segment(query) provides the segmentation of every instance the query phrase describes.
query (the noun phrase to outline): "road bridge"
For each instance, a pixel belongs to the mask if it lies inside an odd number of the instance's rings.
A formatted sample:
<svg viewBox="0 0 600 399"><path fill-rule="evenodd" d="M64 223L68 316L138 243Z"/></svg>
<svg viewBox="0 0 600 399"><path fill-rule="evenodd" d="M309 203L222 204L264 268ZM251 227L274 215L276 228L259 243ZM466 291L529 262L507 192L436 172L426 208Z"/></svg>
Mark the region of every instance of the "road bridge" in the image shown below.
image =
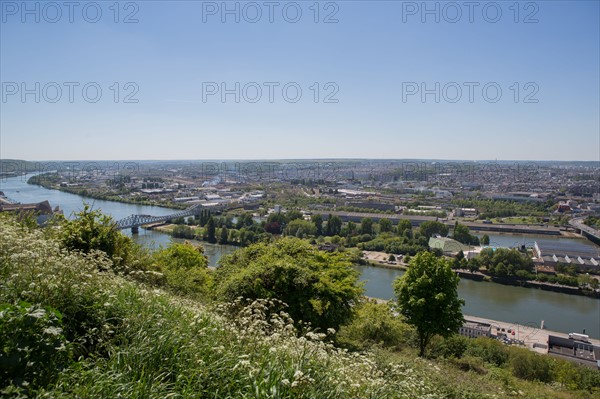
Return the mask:
<svg viewBox="0 0 600 399"><path fill-rule="evenodd" d="M196 204L184 210L163 216L141 215L130 215L116 222L115 227L120 230L125 229L131 229L133 233L137 233L140 226L152 223L163 222L174 219L196 215L200 213L203 208L202 204Z"/></svg>
<svg viewBox="0 0 600 399"><path fill-rule="evenodd" d="M597 244L600 244L600 231L589 226L584 223L586 217L577 217L569 220L569 224L581 234Z"/></svg>

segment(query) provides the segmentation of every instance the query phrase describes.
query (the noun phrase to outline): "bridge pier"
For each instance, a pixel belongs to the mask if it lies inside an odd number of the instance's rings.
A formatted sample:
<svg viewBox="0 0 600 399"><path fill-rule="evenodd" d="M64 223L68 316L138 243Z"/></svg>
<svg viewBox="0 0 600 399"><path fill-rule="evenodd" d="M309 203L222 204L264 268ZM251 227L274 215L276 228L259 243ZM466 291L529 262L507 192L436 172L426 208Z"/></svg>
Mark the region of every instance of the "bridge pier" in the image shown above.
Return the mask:
<svg viewBox="0 0 600 399"><path fill-rule="evenodd" d="M131 228L132 235L133 234L138 234L139 232L139 227L135 226Z"/></svg>

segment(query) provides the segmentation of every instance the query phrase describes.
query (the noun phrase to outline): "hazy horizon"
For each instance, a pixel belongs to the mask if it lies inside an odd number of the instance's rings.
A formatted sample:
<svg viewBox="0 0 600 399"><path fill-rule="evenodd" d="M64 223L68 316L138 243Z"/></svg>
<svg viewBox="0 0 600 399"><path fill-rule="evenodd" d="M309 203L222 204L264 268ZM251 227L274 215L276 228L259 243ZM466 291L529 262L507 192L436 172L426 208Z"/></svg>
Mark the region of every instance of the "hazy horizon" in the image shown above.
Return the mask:
<svg viewBox="0 0 600 399"><path fill-rule="evenodd" d="M577 159L504 159L500 158L496 159L471 159L449 158L381 158L359 157L327 157L279 158L166 158L162 159L156 158L91 158L87 159L81 158L41 159L31 159L8 157L1 157L0 160L5 161L47 162L103 162L126 161L151 162L176 162L227 161L334 161L353 160L376 161L411 161L454 162L479 162L483 163L498 162L518 162L563 163L600 163L600 155L598 159L583 160Z"/></svg>

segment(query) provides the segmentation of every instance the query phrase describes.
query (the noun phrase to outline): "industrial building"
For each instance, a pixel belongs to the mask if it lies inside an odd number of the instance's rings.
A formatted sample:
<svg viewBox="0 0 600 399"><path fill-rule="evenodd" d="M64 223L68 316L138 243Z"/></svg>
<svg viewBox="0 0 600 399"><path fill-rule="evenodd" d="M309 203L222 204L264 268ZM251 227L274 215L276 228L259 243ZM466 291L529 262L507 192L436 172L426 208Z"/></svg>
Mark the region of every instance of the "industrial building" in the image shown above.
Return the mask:
<svg viewBox="0 0 600 399"><path fill-rule="evenodd" d="M600 347L594 345L589 342L577 339L560 337L551 335L548 336L548 354L555 357L567 360L595 369L600 369Z"/></svg>
<svg viewBox="0 0 600 399"><path fill-rule="evenodd" d="M465 321L462 327L460 327L459 332L460 335L470 338L475 338L483 336L484 337L491 337L491 324L480 322L465 320Z"/></svg>

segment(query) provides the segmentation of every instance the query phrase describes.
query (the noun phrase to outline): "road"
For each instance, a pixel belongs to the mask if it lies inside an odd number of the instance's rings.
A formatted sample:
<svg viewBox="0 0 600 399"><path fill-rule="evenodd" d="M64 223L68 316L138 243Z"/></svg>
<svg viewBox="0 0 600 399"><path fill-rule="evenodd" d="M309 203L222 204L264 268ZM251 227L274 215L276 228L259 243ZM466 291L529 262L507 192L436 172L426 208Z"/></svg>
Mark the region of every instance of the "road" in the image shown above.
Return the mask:
<svg viewBox="0 0 600 399"><path fill-rule="evenodd" d="M580 230L584 231L589 234L592 235L597 238L600 239L600 231L597 230L585 224L584 223L585 218L583 217L576 217L578 218L573 218L569 220L569 224L573 227Z"/></svg>

